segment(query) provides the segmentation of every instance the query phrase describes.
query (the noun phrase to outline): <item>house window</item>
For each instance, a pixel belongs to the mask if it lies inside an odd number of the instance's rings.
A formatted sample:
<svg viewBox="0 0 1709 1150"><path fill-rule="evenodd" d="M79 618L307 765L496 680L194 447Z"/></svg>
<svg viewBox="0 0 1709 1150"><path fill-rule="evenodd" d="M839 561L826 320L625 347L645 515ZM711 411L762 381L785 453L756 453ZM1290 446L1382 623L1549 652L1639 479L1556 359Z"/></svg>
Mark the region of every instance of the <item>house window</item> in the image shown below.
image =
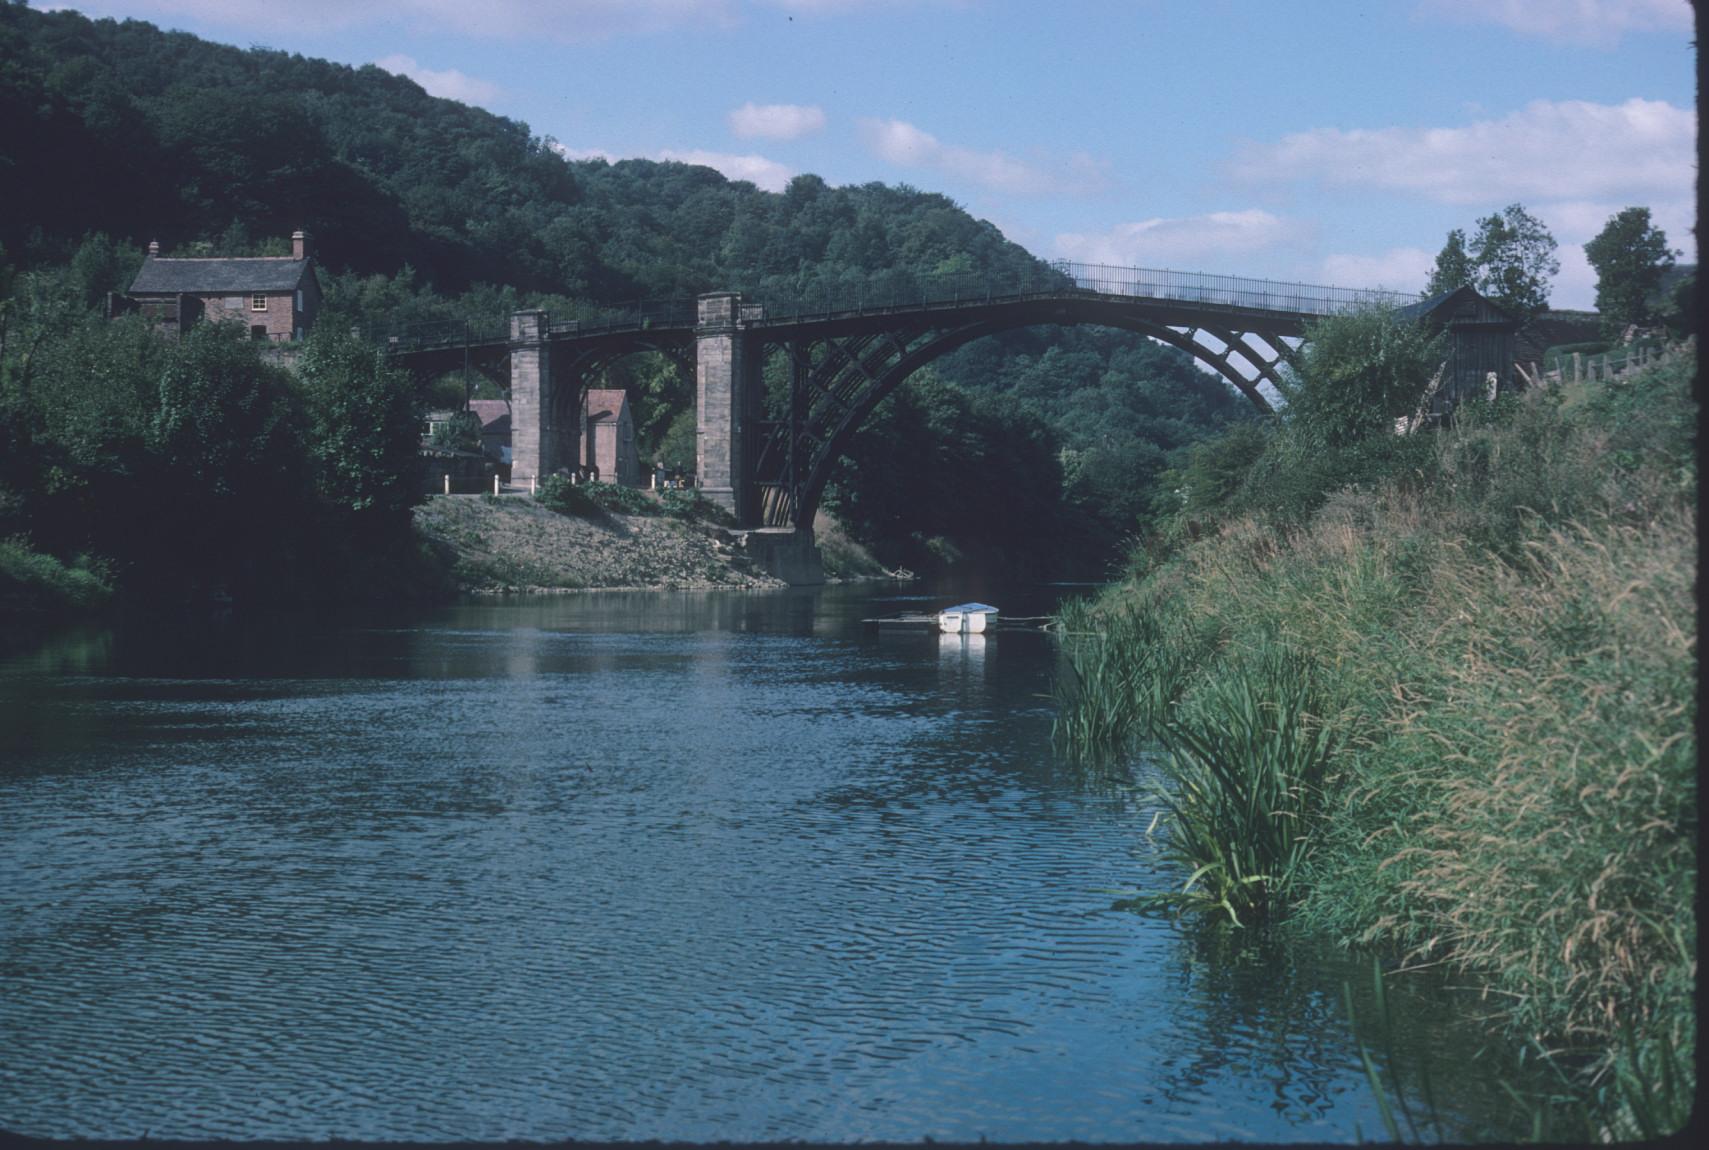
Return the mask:
<svg viewBox="0 0 1709 1150"><path fill-rule="evenodd" d="M251 296L250 311L267 311L267 296L260 294Z"/></svg>
<svg viewBox="0 0 1709 1150"><path fill-rule="evenodd" d="M300 288L295 291L294 303L295 301L295 310L300 313L304 310L304 304L303 293Z"/></svg>

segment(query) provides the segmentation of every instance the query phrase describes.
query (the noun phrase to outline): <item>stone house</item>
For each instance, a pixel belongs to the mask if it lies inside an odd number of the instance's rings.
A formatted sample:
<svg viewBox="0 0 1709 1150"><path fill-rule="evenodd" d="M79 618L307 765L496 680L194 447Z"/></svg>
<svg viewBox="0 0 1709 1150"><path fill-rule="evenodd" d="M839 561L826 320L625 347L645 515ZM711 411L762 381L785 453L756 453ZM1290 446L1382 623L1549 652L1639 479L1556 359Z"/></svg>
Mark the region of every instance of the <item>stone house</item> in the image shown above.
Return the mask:
<svg viewBox="0 0 1709 1150"><path fill-rule="evenodd" d="M641 486L641 471L634 434L634 425L625 390L592 388L585 391L578 428L578 466L590 469L597 467L601 480L629 486Z"/></svg>
<svg viewBox="0 0 1709 1150"><path fill-rule="evenodd" d="M137 310L176 336L198 320L242 323L253 338L273 342L299 340L307 336L323 301L307 233L299 231L292 235L291 257L236 258L161 258L159 243L151 241L146 258L123 303L116 300L111 310Z"/></svg>

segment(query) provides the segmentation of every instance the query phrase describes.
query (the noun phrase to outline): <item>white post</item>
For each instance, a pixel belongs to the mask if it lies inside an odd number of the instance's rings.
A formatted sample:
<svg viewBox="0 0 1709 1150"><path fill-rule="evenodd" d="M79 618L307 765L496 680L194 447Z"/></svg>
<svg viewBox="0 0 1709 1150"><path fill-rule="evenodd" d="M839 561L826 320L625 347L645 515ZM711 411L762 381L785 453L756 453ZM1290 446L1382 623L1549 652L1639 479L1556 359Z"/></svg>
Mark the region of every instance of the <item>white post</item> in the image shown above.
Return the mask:
<svg viewBox="0 0 1709 1150"><path fill-rule="evenodd" d="M536 494L537 488L536 481L536 477L531 475L530 478L530 494L532 495Z"/></svg>
<svg viewBox="0 0 1709 1150"><path fill-rule="evenodd" d="M495 496L500 494L500 478L499 476L495 471L493 489L493 493Z"/></svg>
<svg viewBox="0 0 1709 1150"><path fill-rule="evenodd" d="M444 476L444 494L448 496L451 493L450 488L450 477L447 472Z"/></svg>

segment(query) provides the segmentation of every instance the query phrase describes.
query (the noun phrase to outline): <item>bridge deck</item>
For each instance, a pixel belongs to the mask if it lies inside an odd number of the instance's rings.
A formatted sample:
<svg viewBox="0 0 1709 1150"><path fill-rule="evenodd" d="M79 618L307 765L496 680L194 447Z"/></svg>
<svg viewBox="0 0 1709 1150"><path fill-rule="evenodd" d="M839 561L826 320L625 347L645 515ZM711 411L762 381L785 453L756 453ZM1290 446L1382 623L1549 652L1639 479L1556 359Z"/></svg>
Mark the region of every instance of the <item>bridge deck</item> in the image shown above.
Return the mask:
<svg viewBox="0 0 1709 1150"><path fill-rule="evenodd" d="M1171 271L1058 262L1012 276L883 276L861 281L837 281L793 291L765 285L740 292L744 320L756 329L815 328L904 315L966 311L995 305L1077 301L1140 307L1149 312L1176 314L1181 324L1232 320L1293 324L1366 304L1400 305L1416 298L1403 293ZM662 340L690 339L698 318L695 298L635 302L583 317L552 322L547 333L556 343L646 333ZM508 329L443 323L401 330L388 337L387 346L395 355L468 348L494 353L509 347Z"/></svg>

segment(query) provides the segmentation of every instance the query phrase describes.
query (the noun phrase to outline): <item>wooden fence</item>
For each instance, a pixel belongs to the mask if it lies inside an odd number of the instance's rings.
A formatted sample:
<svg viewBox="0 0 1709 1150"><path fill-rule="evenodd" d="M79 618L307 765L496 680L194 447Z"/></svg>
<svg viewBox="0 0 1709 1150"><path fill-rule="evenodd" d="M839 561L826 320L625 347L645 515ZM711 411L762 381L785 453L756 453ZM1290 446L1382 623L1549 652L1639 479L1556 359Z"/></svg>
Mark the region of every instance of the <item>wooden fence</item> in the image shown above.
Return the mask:
<svg viewBox="0 0 1709 1150"><path fill-rule="evenodd" d="M1663 346L1647 345L1617 348L1601 353L1587 355L1579 351L1560 357L1555 368L1543 372L1537 362L1515 364L1516 372L1526 386L1544 387L1573 382L1617 379L1639 370L1668 361L1695 348L1695 334L1682 341Z"/></svg>

